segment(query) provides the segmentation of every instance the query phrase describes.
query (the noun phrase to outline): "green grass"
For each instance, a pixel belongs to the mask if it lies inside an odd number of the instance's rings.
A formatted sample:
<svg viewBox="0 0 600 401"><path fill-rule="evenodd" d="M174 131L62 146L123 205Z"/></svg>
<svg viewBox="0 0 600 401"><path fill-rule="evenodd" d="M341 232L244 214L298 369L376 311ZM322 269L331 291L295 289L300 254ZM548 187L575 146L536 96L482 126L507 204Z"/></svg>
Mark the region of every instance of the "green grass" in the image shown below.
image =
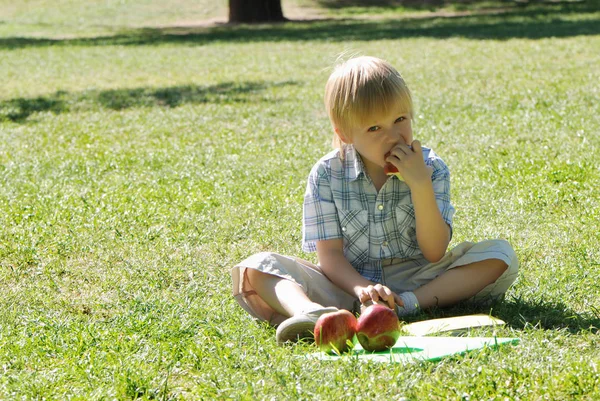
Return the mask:
<svg viewBox="0 0 600 401"><path fill-rule="evenodd" d="M160 2L0 1L0 393L0 399L399 399L600 399L598 332L600 325L599 170L600 150L600 12L595 2L514 7L504 15L480 15L444 18L378 10L379 16L356 14L345 20L235 27L181 27L181 22L218 17L226 8L207 14L198 2L179 0L179 7L162 7ZM453 242L502 237L512 242L521 261L520 280L491 312L509 323L495 334L521 338L521 344L442 361L407 366L305 361L300 356L315 350L309 343L277 348L272 328L253 322L232 299L229 269L251 253L267 250L314 259L300 251L301 205L307 172L316 160L329 149L331 131L321 101L330 66L341 52L357 52L386 58L400 70L413 90L417 111L415 135L444 158L452 170L452 193L456 211ZM421 314L418 319L481 311L465 305ZM483 328L472 335L493 335Z"/></svg>

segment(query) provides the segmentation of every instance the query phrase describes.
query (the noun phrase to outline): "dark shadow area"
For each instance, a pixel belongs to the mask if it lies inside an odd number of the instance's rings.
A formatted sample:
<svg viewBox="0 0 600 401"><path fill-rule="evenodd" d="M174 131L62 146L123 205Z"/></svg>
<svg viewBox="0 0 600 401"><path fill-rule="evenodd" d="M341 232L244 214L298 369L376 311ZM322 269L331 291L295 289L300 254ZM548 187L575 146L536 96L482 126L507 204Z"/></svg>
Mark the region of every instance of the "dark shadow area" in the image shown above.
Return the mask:
<svg viewBox="0 0 600 401"><path fill-rule="evenodd" d="M566 305L562 303L550 303L541 301L533 303L528 302L518 299L514 299L497 304L493 310L493 314L506 322L509 327L520 329L532 326L544 330L561 330L565 329L574 334L583 331L591 331L594 333L598 333L600 329L600 313L596 311L592 314L581 314L573 311Z"/></svg>
<svg viewBox="0 0 600 401"><path fill-rule="evenodd" d="M93 90L71 93L63 91L58 91L52 95L33 98L18 98L0 101L0 121L24 122L31 114L38 112L50 112L57 114L74 110L92 110L100 108L115 110L120 110L139 107L175 107L190 103L235 103L256 100L255 96L268 88L298 84L293 81L273 83L258 81L256 82L228 82L210 86L201 86L191 85L162 88L143 88L100 90Z"/></svg>
<svg viewBox="0 0 600 401"><path fill-rule="evenodd" d="M409 6L418 3L413 0L408 1L406 0L316 0L315 2L320 6L325 8L340 9L351 7L370 7L385 8ZM440 0L422 0L421 3L426 4L432 1L443 2Z"/></svg>
<svg viewBox="0 0 600 401"><path fill-rule="evenodd" d="M54 95L49 97L41 97L29 99L23 98L18 98L0 102L0 122L7 121L19 122L24 120L31 114L35 112L48 111L57 114L64 112L67 108L66 102L62 98L62 92L58 92Z"/></svg>
<svg viewBox="0 0 600 401"><path fill-rule="evenodd" d="M27 47L63 45L76 46L191 44L203 45L209 43L224 41L230 42L285 41L364 41L390 39L423 37L440 38L460 37L483 40L487 39L504 40L516 38L538 39L552 37L564 37L600 34L599 0L591 0L580 3L567 3L530 7L514 7L491 13L477 13L455 16L430 16L408 17L398 14L398 18L376 19L339 19L289 22L285 23L258 25L224 25L212 27L185 27L143 28L124 31L115 35L73 39L59 39L14 37L0 38L0 49L15 49ZM580 14L579 18L571 18L571 14Z"/></svg>
<svg viewBox="0 0 600 401"><path fill-rule="evenodd" d="M365 8L373 8L383 10L400 8L416 10L429 10L437 8L441 6L446 6L450 5L454 7L459 7L463 6L468 7L476 3L476 1L470 0L455 0L451 1L443 0L314 0L318 5L323 8L338 10L352 7ZM514 1L510 1L501 2L510 5L514 5Z"/></svg>
<svg viewBox="0 0 600 401"><path fill-rule="evenodd" d="M439 9L441 7L449 7L456 10L477 10L483 7L488 8L526 7L536 5L561 5L559 4L571 5L575 3L583 3L591 0L501 0L493 2L484 2L477 0L314 0L320 7L330 9L343 9L352 7L378 9L383 11L400 8L419 11Z"/></svg>
<svg viewBox="0 0 600 401"><path fill-rule="evenodd" d="M520 299L508 299L488 307L479 307L463 303L451 308L435 310L430 311L410 319L411 322L429 319L457 316L480 313L489 314L505 321L508 327L521 330L527 327L533 327L543 330L566 330L573 334L588 330L594 333L600 333L600 311L594 311L590 314L580 314L569 309L566 305L561 303L535 302L527 302Z"/></svg>

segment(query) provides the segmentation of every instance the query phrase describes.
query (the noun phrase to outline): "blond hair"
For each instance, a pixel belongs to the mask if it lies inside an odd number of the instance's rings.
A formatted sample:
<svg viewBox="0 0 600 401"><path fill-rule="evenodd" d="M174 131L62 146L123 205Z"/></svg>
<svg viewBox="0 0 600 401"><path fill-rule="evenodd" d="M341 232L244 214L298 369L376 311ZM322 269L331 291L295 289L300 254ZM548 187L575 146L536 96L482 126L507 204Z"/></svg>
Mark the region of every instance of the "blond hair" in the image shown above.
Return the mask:
<svg viewBox="0 0 600 401"><path fill-rule="evenodd" d="M337 66L329 77L325 91L325 106L328 112L332 126L344 132L352 128L367 124L368 122L386 114L399 105L403 111L413 117L413 108L411 95L408 87L398 71L386 61L374 57L362 56L350 59ZM333 146L342 149L343 144L338 135L334 134Z"/></svg>

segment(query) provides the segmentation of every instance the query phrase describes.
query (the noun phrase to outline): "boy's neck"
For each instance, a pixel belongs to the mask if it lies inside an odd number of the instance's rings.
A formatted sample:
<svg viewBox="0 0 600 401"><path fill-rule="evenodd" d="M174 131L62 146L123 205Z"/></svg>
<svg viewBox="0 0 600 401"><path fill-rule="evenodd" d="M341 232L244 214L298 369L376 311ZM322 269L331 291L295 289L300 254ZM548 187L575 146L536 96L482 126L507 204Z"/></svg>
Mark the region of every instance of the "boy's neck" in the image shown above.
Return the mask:
<svg viewBox="0 0 600 401"><path fill-rule="evenodd" d="M361 158L366 173L373 183L378 193L383 186L389 177L385 173L383 167L371 162L365 158L359 155Z"/></svg>

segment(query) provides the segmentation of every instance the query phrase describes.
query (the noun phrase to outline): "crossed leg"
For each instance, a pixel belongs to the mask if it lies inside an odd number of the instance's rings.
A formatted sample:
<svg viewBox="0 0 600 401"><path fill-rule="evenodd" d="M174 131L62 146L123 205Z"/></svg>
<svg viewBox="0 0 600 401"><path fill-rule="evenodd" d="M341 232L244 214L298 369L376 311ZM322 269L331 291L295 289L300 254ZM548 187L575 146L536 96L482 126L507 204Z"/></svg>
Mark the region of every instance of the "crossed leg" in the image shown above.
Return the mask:
<svg viewBox="0 0 600 401"><path fill-rule="evenodd" d="M301 287L292 281L253 269L247 269L248 279L251 285L260 297L274 310L281 315L289 317L299 314L306 310L311 309L322 308L322 305L312 302L304 292Z"/></svg>
<svg viewBox="0 0 600 401"><path fill-rule="evenodd" d="M496 281L508 267L506 263L499 259L489 259L462 266L449 270L423 286L413 291L418 300L421 310L436 306L443 307L451 305L474 296L488 285ZM304 292L301 287L292 281L253 269L247 269L248 280L259 296L274 310L281 315L289 317L299 314L306 310L320 308L324 306L311 301Z"/></svg>
<svg viewBox="0 0 600 401"><path fill-rule="evenodd" d="M436 306L441 307L452 305L466 299L470 298L498 279L508 267L506 263L499 259L489 259L454 268L447 271L428 283L413 291L418 301L421 309L425 309Z"/></svg>

